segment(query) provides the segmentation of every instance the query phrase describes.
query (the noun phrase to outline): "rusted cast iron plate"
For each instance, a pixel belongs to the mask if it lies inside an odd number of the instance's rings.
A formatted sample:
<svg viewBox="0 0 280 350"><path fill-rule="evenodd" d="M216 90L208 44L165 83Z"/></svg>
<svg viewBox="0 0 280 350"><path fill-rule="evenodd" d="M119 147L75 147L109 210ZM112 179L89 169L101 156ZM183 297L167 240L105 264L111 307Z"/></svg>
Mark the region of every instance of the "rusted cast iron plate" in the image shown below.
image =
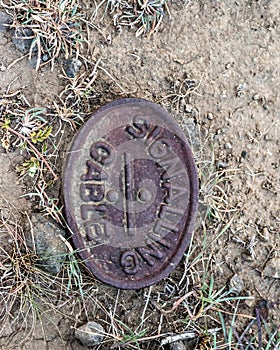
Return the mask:
<svg viewBox="0 0 280 350"><path fill-rule="evenodd" d="M197 175L192 153L184 134L174 119L156 104L144 100L134 99L121 99L102 108L91 116L78 133L68 155L64 177L64 192L65 210L68 223L73 232L73 242L80 255L94 275L102 281L117 287L127 289L136 289L151 285L165 277L174 269L182 257L190 241L198 199L198 186Z"/></svg>

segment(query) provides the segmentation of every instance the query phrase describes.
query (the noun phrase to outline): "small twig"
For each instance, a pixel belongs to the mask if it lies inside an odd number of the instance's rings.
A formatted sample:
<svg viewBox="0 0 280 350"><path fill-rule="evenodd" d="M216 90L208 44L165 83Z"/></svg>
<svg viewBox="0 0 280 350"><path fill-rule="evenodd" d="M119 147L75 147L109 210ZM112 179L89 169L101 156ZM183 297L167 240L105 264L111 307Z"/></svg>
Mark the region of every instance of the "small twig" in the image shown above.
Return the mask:
<svg viewBox="0 0 280 350"><path fill-rule="evenodd" d="M98 66L101 60L100 58L96 63L91 74L88 76L92 77L92 78L87 84L85 88L85 90L89 89L96 79L97 78L97 74Z"/></svg>
<svg viewBox="0 0 280 350"><path fill-rule="evenodd" d="M106 69L99 65L98 68L102 70L116 85L120 88L123 93L123 94L127 95L129 92L124 89L116 80ZM98 64L100 61L99 59Z"/></svg>
<svg viewBox="0 0 280 350"><path fill-rule="evenodd" d="M152 288L152 285L149 289L146 302L141 316L141 325L143 325L145 321L145 316L147 309L150 299L153 286Z"/></svg>
<svg viewBox="0 0 280 350"><path fill-rule="evenodd" d="M174 303L171 309L163 312L166 314L172 313L185 299L186 299L195 292L193 291L190 292L184 295L175 302Z"/></svg>
<svg viewBox="0 0 280 350"><path fill-rule="evenodd" d="M27 219L29 223L31 235L32 241L33 250L35 253L36 255L37 253L36 246L34 237L33 224L30 218L27 213L28 212L25 212Z"/></svg>
<svg viewBox="0 0 280 350"><path fill-rule="evenodd" d="M6 67L6 70L8 70L14 66L14 65L28 56L30 54L26 54L22 56L15 60Z"/></svg>
<svg viewBox="0 0 280 350"><path fill-rule="evenodd" d="M27 138L16 131L8 126L5 126L6 130L10 131L12 133L20 138L29 145L37 156L38 157L41 159L48 169L52 175L54 179L54 180L58 180L58 177L54 172L49 164L44 157L36 148ZM0 125L1 126L3 125L3 121Z"/></svg>
<svg viewBox="0 0 280 350"><path fill-rule="evenodd" d="M192 339L198 336L198 333L196 332L188 331L181 334L177 334L172 336L169 336L162 340L161 345L162 346L168 344L173 343L177 341L182 340ZM217 333L222 329L220 328L215 328L207 330L207 333L212 335Z"/></svg>
<svg viewBox="0 0 280 350"><path fill-rule="evenodd" d="M255 317L245 314L236 313L236 316L242 317L253 320L255 321ZM215 307L212 307L212 310L219 311L225 314L232 315L233 315L233 313L225 311L226 310L222 310Z"/></svg>
<svg viewBox="0 0 280 350"><path fill-rule="evenodd" d="M140 338L136 341L141 342L142 342L158 339L163 337L168 334L159 334L157 335L144 337ZM122 341L123 338L120 336L114 336L114 340L115 339L118 341ZM118 345L119 344L114 344L116 345L113 345L112 349L116 348ZM128 341L127 343L126 341L126 345L128 345L132 343L132 341Z"/></svg>

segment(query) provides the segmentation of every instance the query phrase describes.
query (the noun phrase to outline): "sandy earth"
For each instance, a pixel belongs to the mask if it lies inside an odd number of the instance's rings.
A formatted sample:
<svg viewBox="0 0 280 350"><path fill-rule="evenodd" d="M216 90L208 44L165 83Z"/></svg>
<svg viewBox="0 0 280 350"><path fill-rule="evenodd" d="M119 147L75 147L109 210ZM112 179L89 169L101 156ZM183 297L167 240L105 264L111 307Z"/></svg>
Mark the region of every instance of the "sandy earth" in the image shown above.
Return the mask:
<svg viewBox="0 0 280 350"><path fill-rule="evenodd" d="M119 35L106 16L100 26L102 33L91 30L89 50L84 55L94 63L99 59L100 68L96 83L98 98L97 106L120 96L140 97L159 103L177 119L185 132L189 132L188 124L194 125L200 136L199 146L193 144L201 180L208 176L204 166L222 172L221 178L229 178L222 184L223 192L215 189L223 225L232 219L230 227L211 248L212 266L217 290L228 283L235 273L244 281L242 295L254 296L253 302L247 302L240 311L252 315L256 304L261 298L273 303L280 301L280 244L279 240L280 214L279 192L280 180L279 164L280 160L280 55L280 5L278 0L244 1L193 1L186 2L176 1L170 4L171 19L165 18L157 34L150 37L136 38L134 31L125 28ZM73 337L73 328L88 318L100 319L108 333L113 332L109 318L104 319L104 308L116 313L120 319L133 329L137 328L149 289L142 291L119 291L96 282L95 297L102 306L79 314L77 305L67 309L68 317L51 314L52 322L44 324L46 339L42 335L41 327L36 328L30 339L21 349L84 349ZM0 33L0 94L4 93L8 85L17 77L12 89L24 88L30 104L35 107L43 107L50 104L66 83L61 77L61 64L57 63L53 72L46 66L37 73L30 65L27 58L22 59L10 68L6 69L20 54L13 45L9 34ZM22 158L18 152L6 154L3 148L0 153L0 205L2 218L7 218L12 213L20 220L25 211L30 212L32 204L26 199L18 199L26 190L26 184L18 178L15 168ZM144 327L150 327L152 336L160 332L181 332L183 327L175 321L186 316L180 307L174 315L166 318L161 330L159 306L155 307L157 297L163 294L166 280L152 288L152 300L147 309L148 320ZM14 349L22 336L21 332L16 332L15 325L7 325L0 341L0 349ZM197 87L189 94L184 88L179 99L179 87L186 79L193 80ZM198 221L194 244L201 244L203 237L203 229ZM271 322L280 325L279 308L271 311ZM158 349L160 344L156 341L148 341L140 349ZM171 280L178 281L184 267L182 263L172 275ZM213 235L217 225L214 218L207 228L206 235ZM201 202L207 201L207 190L202 188ZM99 349L108 349L113 343L105 343ZM89 3L84 4L84 11L90 13ZM160 300L162 309L168 304L168 295L165 304ZM70 137L62 140L67 144L71 141ZM61 330L62 339L58 336L57 327ZM272 272L272 264L276 264L276 272ZM0 243L4 244L4 234L0 239ZM117 299L118 305L114 311Z"/></svg>

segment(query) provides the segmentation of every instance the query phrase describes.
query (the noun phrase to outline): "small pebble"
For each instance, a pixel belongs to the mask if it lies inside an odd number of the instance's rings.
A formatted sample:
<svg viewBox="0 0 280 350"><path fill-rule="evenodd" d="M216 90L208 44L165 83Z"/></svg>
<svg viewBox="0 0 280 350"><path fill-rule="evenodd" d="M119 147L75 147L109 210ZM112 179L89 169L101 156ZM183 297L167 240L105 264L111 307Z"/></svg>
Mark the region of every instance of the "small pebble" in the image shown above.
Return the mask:
<svg viewBox="0 0 280 350"><path fill-rule="evenodd" d="M254 261L254 258L250 255L246 254L248 253L243 252L241 253L241 257L243 261L243 262L247 262L250 263Z"/></svg>
<svg viewBox="0 0 280 350"><path fill-rule="evenodd" d="M267 263L263 272L263 275L266 277L268 277L276 279L280 279L280 258L271 258Z"/></svg>
<svg viewBox="0 0 280 350"><path fill-rule="evenodd" d="M245 91L247 89L247 85L244 81L244 83L242 83L237 86L237 90L238 92Z"/></svg>
<svg viewBox="0 0 280 350"><path fill-rule="evenodd" d="M251 299L245 299L244 302L247 306L251 308L254 304L255 302L253 298Z"/></svg>
<svg viewBox="0 0 280 350"><path fill-rule="evenodd" d="M38 56L37 54L33 54L31 57L30 61L29 62L30 66L35 69L37 67L38 61ZM43 63L48 61L49 57L49 55L48 54L44 54L41 58L40 63L40 65Z"/></svg>
<svg viewBox="0 0 280 350"><path fill-rule="evenodd" d="M81 343L89 348L91 348L99 344L103 341L105 332L103 327L99 324L95 322L91 321L90 321L75 329L75 338L79 340Z"/></svg>
<svg viewBox="0 0 280 350"><path fill-rule="evenodd" d="M42 57L42 62L47 62L49 59L50 58L48 54L44 54Z"/></svg>
<svg viewBox="0 0 280 350"><path fill-rule="evenodd" d="M245 95L245 92L247 88L247 84L245 82L240 84L239 84L237 88L236 95L237 97L241 97L244 93Z"/></svg>
<svg viewBox="0 0 280 350"><path fill-rule="evenodd" d="M260 100L260 96L258 94L254 94L256 95L253 95L252 99L253 97L253 100L258 101Z"/></svg>
<svg viewBox="0 0 280 350"><path fill-rule="evenodd" d="M223 130L219 128L219 129L216 130L216 135L220 135L221 134Z"/></svg>
<svg viewBox="0 0 280 350"><path fill-rule="evenodd" d="M259 226L261 224L262 220L259 218L257 218L255 222L255 224Z"/></svg>
<svg viewBox="0 0 280 350"><path fill-rule="evenodd" d="M264 104L263 107L264 110L268 110L269 109L269 105L268 104Z"/></svg>
<svg viewBox="0 0 280 350"><path fill-rule="evenodd" d="M12 17L10 16L6 13L2 11L0 11L0 33L6 33L9 27L9 26L12 22Z"/></svg>
<svg viewBox="0 0 280 350"><path fill-rule="evenodd" d="M261 238L265 241L268 241L269 239L269 231L267 227L268 226L264 226L261 230L259 234Z"/></svg>
<svg viewBox="0 0 280 350"><path fill-rule="evenodd" d="M20 27L19 28L15 30L12 39L12 41L17 49L23 53L25 54L29 53L32 44L34 39L34 32L30 28ZM32 47L32 52L37 52L38 50L37 44Z"/></svg>
<svg viewBox="0 0 280 350"><path fill-rule="evenodd" d="M177 341L173 343L172 344L171 349L174 350L186 350L186 348L183 342L184 341Z"/></svg>
<svg viewBox="0 0 280 350"><path fill-rule="evenodd" d="M228 97L226 90L225 92L224 90L222 94L221 95L222 100L223 99L227 99Z"/></svg>
<svg viewBox="0 0 280 350"><path fill-rule="evenodd" d="M231 278L230 282L230 286L231 292L236 294L239 295L242 291L244 287L244 283L242 279L236 274Z"/></svg>
<svg viewBox="0 0 280 350"><path fill-rule="evenodd" d="M225 69L229 69L231 67L231 63L227 63L225 66Z"/></svg>
<svg viewBox="0 0 280 350"><path fill-rule="evenodd" d="M207 119L209 120L213 120L214 118L213 113L209 112L207 115Z"/></svg>
<svg viewBox="0 0 280 350"><path fill-rule="evenodd" d="M245 159L247 155L247 152L243 150L241 153L241 157Z"/></svg>
<svg viewBox="0 0 280 350"><path fill-rule="evenodd" d="M185 107L185 112L188 113L192 113L193 109L193 106L190 104L186 104Z"/></svg>
<svg viewBox="0 0 280 350"><path fill-rule="evenodd" d="M232 144L229 142L228 142L224 145L225 149L232 149Z"/></svg>
<svg viewBox="0 0 280 350"><path fill-rule="evenodd" d="M70 78L75 78L77 74L78 74L80 69L82 65L82 62L78 59L70 59L66 60L64 65L65 67L65 71L66 75Z"/></svg>
<svg viewBox="0 0 280 350"><path fill-rule="evenodd" d="M267 190L272 190L273 188L273 186L272 181L271 183L268 179L267 181L263 181L261 185L261 188Z"/></svg>
<svg viewBox="0 0 280 350"><path fill-rule="evenodd" d="M30 218L31 222L31 228L29 222L26 222L25 229L26 236L27 240L27 244L31 249L35 248L35 252L38 257L38 266L44 270L52 274L57 275L60 271L67 255L68 251L66 246L62 240L60 236L65 237L65 232L63 228L59 225L51 218L47 218L41 213L33 213Z"/></svg>
<svg viewBox="0 0 280 350"><path fill-rule="evenodd" d="M217 166L219 169L224 169L228 167L228 163L222 161L218 161Z"/></svg>
<svg viewBox="0 0 280 350"><path fill-rule="evenodd" d="M38 60L38 56L36 55L32 55L32 56L29 62L30 66L35 69L37 66Z"/></svg>

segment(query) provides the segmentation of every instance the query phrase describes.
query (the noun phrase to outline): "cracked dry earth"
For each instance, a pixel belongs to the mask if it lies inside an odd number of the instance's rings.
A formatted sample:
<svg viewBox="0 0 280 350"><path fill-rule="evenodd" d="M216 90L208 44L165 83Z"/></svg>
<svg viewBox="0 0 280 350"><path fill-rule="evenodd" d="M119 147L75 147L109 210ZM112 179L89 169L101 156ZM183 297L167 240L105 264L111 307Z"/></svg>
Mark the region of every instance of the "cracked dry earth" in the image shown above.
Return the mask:
<svg viewBox="0 0 280 350"><path fill-rule="evenodd" d="M255 297L241 311L252 313L258 300L264 299L276 304L280 299L280 240L279 236L280 220L279 188L280 184L280 58L279 54L280 40L280 4L278 0L244 1L190 1L183 5L179 0L170 6L171 19L165 18L157 34L147 38L136 38L134 32L126 29L118 35L107 17L102 34L91 31L88 58L94 61L100 58L102 67L107 70L130 96L144 98L159 103L177 119L185 132L189 131L187 124L190 119L203 136L196 154L197 164L201 165L202 154L204 160L211 161L214 154L213 165L217 171L225 171L229 178L225 186L226 197L219 193L224 201L224 206L233 219L229 229L212 248L212 269L218 289L227 284L235 274L243 281L242 294ZM37 73L25 58L8 68L11 63L20 56L7 33L0 33L0 94L4 93L8 85L14 81L13 90L24 88L29 101L35 107L43 107L49 104L63 88L63 81L60 77L62 67L58 62L53 72L46 66ZM42 335L42 328L39 323L30 335L28 341L19 345L24 334L13 324L6 324L0 339L0 348L4 350L13 349L85 349L73 336L73 329L79 316L78 308L74 306L66 311L71 317L50 313L43 325L45 336ZM28 198L22 197L26 190L24 183L14 170L24 157L17 152L6 154L2 148L0 154L0 206L2 218L20 218L33 210ZM132 328L139 324L142 294L122 291L120 300L130 310L128 319ZM101 72L98 83L101 105L122 93L118 86ZM198 87L191 95L176 99L177 87L187 78L198 82ZM271 313L272 322L280 325L279 304ZM195 233L195 244L201 244L203 237L199 227ZM150 342L143 345L142 349L159 349L159 344ZM83 2L84 13L91 13L90 2ZM6 245L5 236L1 231L0 244ZM114 297L116 293L108 287L105 292ZM97 284L97 294L102 292L102 284ZM70 144L71 138L65 137L62 142ZM109 349L105 343L99 349ZM213 234L210 226L206 234ZM162 283L155 287L160 290Z"/></svg>

